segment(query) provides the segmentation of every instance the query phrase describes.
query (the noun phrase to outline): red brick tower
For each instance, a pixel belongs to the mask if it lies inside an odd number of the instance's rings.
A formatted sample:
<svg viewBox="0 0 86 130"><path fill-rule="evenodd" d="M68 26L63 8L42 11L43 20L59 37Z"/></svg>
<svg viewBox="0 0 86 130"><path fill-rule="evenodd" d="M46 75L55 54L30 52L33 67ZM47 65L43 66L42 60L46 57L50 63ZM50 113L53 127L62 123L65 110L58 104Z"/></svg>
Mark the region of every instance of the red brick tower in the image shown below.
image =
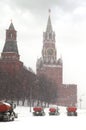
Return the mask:
<svg viewBox="0 0 86 130"><path fill-rule="evenodd" d="M51 22L50 13L49 15L47 25L46 30L43 34L43 43L42 56L39 60L38 58L37 65L37 73L38 75L42 73L46 75L50 78L55 80L57 83L58 84L62 84L62 76L63 78L62 73L63 66L62 64L62 60L61 58L57 60L57 51L55 45L55 32L53 30Z"/></svg>
<svg viewBox="0 0 86 130"><path fill-rule="evenodd" d="M56 104L63 106L73 105L74 107L77 103L77 85L75 84L63 84L63 63L61 58L60 57L57 61L57 51L55 45L55 32L53 30L51 22L50 14L49 14L47 26L46 30L43 34L43 42L42 57L37 60L37 74L38 76L42 74L46 76L50 79L51 79L56 82L57 86L57 95L58 95Z"/></svg>
<svg viewBox="0 0 86 130"><path fill-rule="evenodd" d="M20 56L19 58L19 56L17 44L17 33L14 27L12 21L9 27L10 28L6 30L6 37L5 44L3 50L1 54L0 65L0 70L4 71L9 72L12 74L13 74L20 69L23 65L23 63L19 61Z"/></svg>

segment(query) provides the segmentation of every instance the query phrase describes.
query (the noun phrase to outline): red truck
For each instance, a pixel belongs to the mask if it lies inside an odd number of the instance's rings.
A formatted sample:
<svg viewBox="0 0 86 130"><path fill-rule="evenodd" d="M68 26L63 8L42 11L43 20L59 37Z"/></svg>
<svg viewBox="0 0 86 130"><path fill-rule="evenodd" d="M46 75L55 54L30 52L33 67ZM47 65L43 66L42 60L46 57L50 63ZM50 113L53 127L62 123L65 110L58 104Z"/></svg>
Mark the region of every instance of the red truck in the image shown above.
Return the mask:
<svg viewBox="0 0 86 130"><path fill-rule="evenodd" d="M16 117L17 119L17 115L14 111L14 109L13 104L8 103L1 101L0 102L0 121L13 121Z"/></svg>
<svg viewBox="0 0 86 130"><path fill-rule="evenodd" d="M57 107L50 107L49 110L49 115L59 115L60 113L59 112L59 108Z"/></svg>
<svg viewBox="0 0 86 130"><path fill-rule="evenodd" d="M67 108L67 115L70 116L77 116L77 108L72 106L68 107Z"/></svg>
<svg viewBox="0 0 86 130"><path fill-rule="evenodd" d="M33 115L36 116L44 116L45 114L43 107L37 107L39 106L33 108Z"/></svg>

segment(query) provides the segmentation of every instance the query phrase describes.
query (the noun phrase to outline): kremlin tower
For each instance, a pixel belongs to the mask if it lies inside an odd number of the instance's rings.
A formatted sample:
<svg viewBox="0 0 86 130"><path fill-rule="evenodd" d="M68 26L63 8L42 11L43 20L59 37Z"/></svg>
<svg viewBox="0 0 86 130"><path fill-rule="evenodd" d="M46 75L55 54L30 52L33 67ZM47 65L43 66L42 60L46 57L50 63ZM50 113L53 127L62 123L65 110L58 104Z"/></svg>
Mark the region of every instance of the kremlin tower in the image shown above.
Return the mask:
<svg viewBox="0 0 86 130"><path fill-rule="evenodd" d="M14 73L20 69L22 66L23 68L23 63L19 61L20 58L17 45L17 32L14 27L13 23L11 22L10 26L9 27L6 31L6 38L2 53L1 52L0 67L1 72L2 71L12 73L10 74L14 75Z"/></svg>
<svg viewBox="0 0 86 130"><path fill-rule="evenodd" d="M63 84L63 63L62 59L57 57L57 51L55 43L56 43L55 35L55 31L54 33L53 28L51 23L50 10L49 13L47 25L45 32L43 32L43 40L42 55L37 61L37 67L36 65L37 75L39 76L43 74L44 75L48 78L54 80L57 85L57 93L58 97L57 98L57 102L55 102L59 105L67 106L69 105L73 105L75 106L77 102L77 85L75 84Z"/></svg>

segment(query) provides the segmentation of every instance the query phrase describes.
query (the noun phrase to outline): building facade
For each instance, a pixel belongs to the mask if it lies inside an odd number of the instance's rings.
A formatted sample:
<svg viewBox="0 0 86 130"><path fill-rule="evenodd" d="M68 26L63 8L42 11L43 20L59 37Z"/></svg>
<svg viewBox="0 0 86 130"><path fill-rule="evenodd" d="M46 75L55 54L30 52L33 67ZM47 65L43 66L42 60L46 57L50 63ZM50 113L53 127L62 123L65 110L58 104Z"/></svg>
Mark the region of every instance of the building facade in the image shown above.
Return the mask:
<svg viewBox="0 0 86 130"><path fill-rule="evenodd" d="M37 71L37 75L40 76L42 74L55 81L57 85L57 91L58 95L57 100L57 104L63 106L73 105L75 106L77 102L77 85L75 84L63 84L63 63L62 58L58 58L57 55L57 51L55 43L56 43L55 35L55 31L54 33L51 22L50 14L49 14L46 30L47 31L43 32L43 43L42 54L41 59L40 57L37 61L36 69Z"/></svg>

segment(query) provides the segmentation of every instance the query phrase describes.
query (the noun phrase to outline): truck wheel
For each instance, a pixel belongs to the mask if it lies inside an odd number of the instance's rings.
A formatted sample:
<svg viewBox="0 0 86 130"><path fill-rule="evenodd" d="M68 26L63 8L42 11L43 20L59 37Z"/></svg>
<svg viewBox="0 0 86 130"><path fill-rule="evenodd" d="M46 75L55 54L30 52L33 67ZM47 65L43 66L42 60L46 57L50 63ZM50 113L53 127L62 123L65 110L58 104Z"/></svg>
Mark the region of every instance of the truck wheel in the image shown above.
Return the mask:
<svg viewBox="0 0 86 130"><path fill-rule="evenodd" d="M74 115L77 116L77 112L75 112Z"/></svg>
<svg viewBox="0 0 86 130"><path fill-rule="evenodd" d="M10 121L10 117L8 115L7 121Z"/></svg>
<svg viewBox="0 0 86 130"><path fill-rule="evenodd" d="M13 116L12 121L14 121L14 117Z"/></svg>
<svg viewBox="0 0 86 130"><path fill-rule="evenodd" d="M67 112L67 116L71 116L71 113L69 112Z"/></svg>

